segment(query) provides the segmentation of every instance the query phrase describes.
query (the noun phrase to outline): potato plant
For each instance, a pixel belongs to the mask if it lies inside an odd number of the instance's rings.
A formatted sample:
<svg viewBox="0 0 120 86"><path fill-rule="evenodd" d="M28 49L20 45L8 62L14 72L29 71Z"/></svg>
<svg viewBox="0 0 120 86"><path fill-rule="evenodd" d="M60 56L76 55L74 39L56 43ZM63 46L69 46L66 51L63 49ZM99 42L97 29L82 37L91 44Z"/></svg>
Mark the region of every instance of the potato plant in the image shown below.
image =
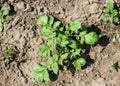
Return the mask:
<svg viewBox="0 0 120 86"><path fill-rule="evenodd" d="M42 63L38 64L33 68L34 72L32 73L32 77L34 78L36 82L47 82L51 81L50 76L51 73L53 73L57 75L59 72L59 68L60 66L64 66L65 63L72 64L75 68L76 70L80 70L82 67L86 65L86 63L87 63L85 58L81 56L80 52L81 52L85 45L91 45L89 46L95 45L98 41L99 37L98 36L95 32L88 32L86 26L84 26L77 20L72 21L69 23L63 26L61 23L61 21L55 20L53 16L44 14L39 17L37 21L37 24L42 27L41 32L43 36L43 38L45 42L45 44L41 46L41 48L39 54L40 57L45 57L49 60L45 62L40 62Z"/></svg>
<svg viewBox="0 0 120 86"><path fill-rule="evenodd" d="M101 10L102 14L103 12L104 14L102 17L103 21L106 21L107 22L111 20L115 23L118 24L120 23L120 10L119 12L116 8L115 10L115 4L112 2L108 2L106 8L103 7Z"/></svg>

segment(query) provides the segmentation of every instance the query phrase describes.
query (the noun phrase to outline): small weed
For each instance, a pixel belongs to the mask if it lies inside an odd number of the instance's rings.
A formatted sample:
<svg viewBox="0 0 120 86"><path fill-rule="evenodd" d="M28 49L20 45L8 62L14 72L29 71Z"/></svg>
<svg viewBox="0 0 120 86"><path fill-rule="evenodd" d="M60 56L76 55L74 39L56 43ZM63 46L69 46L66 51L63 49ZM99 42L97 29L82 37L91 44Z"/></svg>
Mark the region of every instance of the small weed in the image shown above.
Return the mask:
<svg viewBox="0 0 120 86"><path fill-rule="evenodd" d="M118 63L116 62L117 63L112 63L109 67L108 69L110 72L117 71L118 67Z"/></svg>
<svg viewBox="0 0 120 86"><path fill-rule="evenodd" d="M11 57L17 53L13 50L11 49L6 49L5 51L4 49L3 55L4 56L0 58L0 60L5 59Z"/></svg>

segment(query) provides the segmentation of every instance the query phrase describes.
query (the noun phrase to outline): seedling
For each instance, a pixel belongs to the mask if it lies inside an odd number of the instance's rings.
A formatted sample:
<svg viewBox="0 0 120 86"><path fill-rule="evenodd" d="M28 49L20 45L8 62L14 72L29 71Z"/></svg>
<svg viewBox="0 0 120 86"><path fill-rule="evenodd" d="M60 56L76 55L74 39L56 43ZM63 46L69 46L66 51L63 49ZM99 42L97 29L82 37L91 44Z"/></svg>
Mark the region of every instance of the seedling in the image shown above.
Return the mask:
<svg viewBox="0 0 120 86"><path fill-rule="evenodd" d="M50 15L44 15L46 14L42 15L38 18L37 24L41 26L42 27L42 31L43 39L47 42L45 42L46 44L41 47L39 54L40 57L47 57L48 59L48 61L46 62L42 62L34 67L34 71L32 75L36 82L49 82L51 80L49 75L51 72L57 75L59 72L59 68L60 64L62 67L65 63L69 63L72 64L75 68L76 70L80 70L87 63L84 57L82 57L80 53L83 48L84 45L95 45L98 41L98 35L94 32L88 32L86 27L81 24L78 20L73 21L69 23L64 26L62 25L60 21L55 21L54 17Z"/></svg>
<svg viewBox="0 0 120 86"><path fill-rule="evenodd" d="M3 55L0 59L0 60L5 59L11 57L17 53L13 50L11 49L6 49L3 51Z"/></svg>
<svg viewBox="0 0 120 86"><path fill-rule="evenodd" d="M9 10L6 8L1 8L0 13L0 32L4 31L3 30L3 27L4 17L8 15L9 14Z"/></svg>
<svg viewBox="0 0 120 86"><path fill-rule="evenodd" d="M108 70L111 72L116 71L118 68L118 63L116 62L117 63L113 63L110 65Z"/></svg>
<svg viewBox="0 0 120 86"><path fill-rule="evenodd" d="M112 2L108 2L106 7L105 8L103 7L101 8L101 12L105 14L102 16L103 21L106 21L107 22L111 20L115 23L118 24L120 23L120 10L119 12L116 8L115 10L115 4Z"/></svg>

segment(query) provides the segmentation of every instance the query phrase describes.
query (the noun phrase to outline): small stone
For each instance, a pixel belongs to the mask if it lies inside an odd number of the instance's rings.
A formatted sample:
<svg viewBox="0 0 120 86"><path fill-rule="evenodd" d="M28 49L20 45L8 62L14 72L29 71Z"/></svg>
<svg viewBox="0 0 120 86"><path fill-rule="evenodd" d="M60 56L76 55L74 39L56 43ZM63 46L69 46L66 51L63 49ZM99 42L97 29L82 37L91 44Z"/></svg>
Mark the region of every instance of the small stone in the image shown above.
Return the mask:
<svg viewBox="0 0 120 86"><path fill-rule="evenodd" d="M17 8L20 9L25 10L26 7L24 2L20 2L16 4Z"/></svg>

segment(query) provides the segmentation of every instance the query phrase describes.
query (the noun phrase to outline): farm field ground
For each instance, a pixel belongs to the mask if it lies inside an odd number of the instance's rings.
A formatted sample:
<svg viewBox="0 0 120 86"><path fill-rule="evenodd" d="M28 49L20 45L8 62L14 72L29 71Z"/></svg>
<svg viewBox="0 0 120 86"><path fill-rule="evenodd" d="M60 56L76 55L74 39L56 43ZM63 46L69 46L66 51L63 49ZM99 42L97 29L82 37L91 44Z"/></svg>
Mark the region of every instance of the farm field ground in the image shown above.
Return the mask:
<svg viewBox="0 0 120 86"><path fill-rule="evenodd" d="M12 49L17 53L15 56L8 58L0 60L0 86L120 86L120 31L120 25L116 25L111 22L105 22L101 20L102 15L99 10L100 10L100 6L105 6L107 1L111 1L116 3L119 8L120 8L120 0L71 0L70 2L67 0L0 0L0 8L5 7L9 8L10 12L9 16L5 18L4 23L3 22L4 29L0 34L0 57L4 56L3 55L3 51L8 48L8 49ZM85 57L89 59L87 59L87 63L88 65L86 67L79 71L75 71L75 69L71 67L72 68L67 69L66 67L61 71L59 71L59 75L54 77L56 79L49 83L36 83L31 76L31 74L33 71L33 67L38 63L45 60L44 58L40 58L38 54L40 50L40 48L44 41L43 42L41 31L42 28L38 26L36 22L38 18L38 17L43 14L50 14L52 15L64 23L68 23L72 20L79 20L84 24L87 26L90 31L94 31L99 34L101 35L101 36L97 44L87 51ZM111 70L112 65L115 65L115 69Z"/></svg>

